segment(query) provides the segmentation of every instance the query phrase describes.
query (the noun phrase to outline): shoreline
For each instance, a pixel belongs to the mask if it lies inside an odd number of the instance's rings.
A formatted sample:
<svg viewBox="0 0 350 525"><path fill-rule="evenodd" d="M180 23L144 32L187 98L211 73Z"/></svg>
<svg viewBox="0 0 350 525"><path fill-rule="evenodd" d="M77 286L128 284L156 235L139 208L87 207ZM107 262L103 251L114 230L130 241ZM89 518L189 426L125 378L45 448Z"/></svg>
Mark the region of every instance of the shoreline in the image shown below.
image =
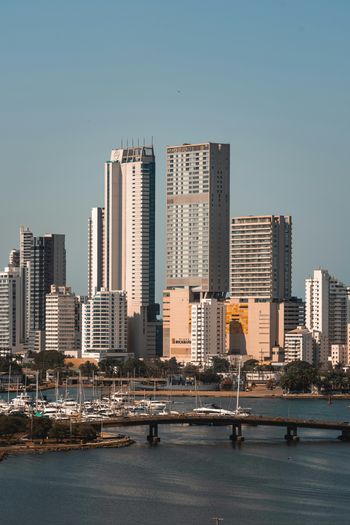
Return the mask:
<svg viewBox="0 0 350 525"><path fill-rule="evenodd" d="M264 389L257 389L254 391L244 392L240 392L240 398L272 399L321 399L328 400L330 396L333 400L340 399L346 399L350 400L350 394L309 394L305 393L297 394L283 394L280 388L273 391L268 391ZM217 398L221 397L226 398L236 398L238 392L234 391L206 391L184 390L167 390L145 391L136 390L138 391L131 391L130 395L134 396L157 397L161 397L165 398L170 397L212 397Z"/></svg>
<svg viewBox="0 0 350 525"><path fill-rule="evenodd" d="M15 456L23 454L41 454L49 452L65 452L77 450L84 450L102 448L122 448L130 446L136 442L130 438L123 438L121 439L106 439L102 441L82 443L53 443L41 445L32 443L25 445L11 445L0 448L0 462L7 458L9 456Z"/></svg>

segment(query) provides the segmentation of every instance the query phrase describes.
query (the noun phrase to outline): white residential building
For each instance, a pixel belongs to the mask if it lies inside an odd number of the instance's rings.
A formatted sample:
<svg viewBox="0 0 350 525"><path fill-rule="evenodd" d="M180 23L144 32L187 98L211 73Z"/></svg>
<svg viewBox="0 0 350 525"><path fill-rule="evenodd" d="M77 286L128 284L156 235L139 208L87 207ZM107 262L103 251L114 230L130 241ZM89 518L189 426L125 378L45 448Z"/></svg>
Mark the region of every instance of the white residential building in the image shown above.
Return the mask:
<svg viewBox="0 0 350 525"><path fill-rule="evenodd" d="M50 293L46 295L45 324L45 350L54 350L64 352L68 352L76 349L75 318L76 298L69 287L52 285Z"/></svg>
<svg viewBox="0 0 350 525"><path fill-rule="evenodd" d="M330 355L331 344L342 345L347 344L348 340L349 306L349 288L345 286L337 279L329 275L328 271L324 269L315 269L312 278L306 279L306 306L305 310L306 326L310 331L316 331L321 333L327 345L328 350L327 359L321 362L327 362Z"/></svg>
<svg viewBox="0 0 350 525"><path fill-rule="evenodd" d="M340 345L334 344L336 345L331 345L331 354L330 359L333 367L340 364L343 365L348 365L349 361L348 354L348 349L347 345Z"/></svg>
<svg viewBox="0 0 350 525"><path fill-rule="evenodd" d="M191 311L191 362L202 364L207 364L211 356L218 355L223 355L225 352L225 303L216 299L203 299L198 303L192 304Z"/></svg>
<svg viewBox="0 0 350 525"><path fill-rule="evenodd" d="M105 233L104 208L97 207L92 209L88 224L88 296L91 297L104 286L105 275L104 270L105 261L104 254L105 245L104 241Z"/></svg>
<svg viewBox="0 0 350 525"><path fill-rule="evenodd" d="M0 355L16 354L23 351L21 336L23 332L23 319L22 282L20 268L6 267L0 274Z"/></svg>
<svg viewBox="0 0 350 525"><path fill-rule="evenodd" d="M285 334L285 361L287 364L291 362L299 360L309 362L307 363L313 364L313 342L312 333L305 327L299 327Z"/></svg>
<svg viewBox="0 0 350 525"><path fill-rule="evenodd" d="M292 220L290 216L259 215L261 216L249 216L233 217L231 224L230 282L231 298L259 298L269 300L285 301L290 299L291 295L292 240Z"/></svg>
<svg viewBox="0 0 350 525"><path fill-rule="evenodd" d="M106 357L117 357L123 354L127 353L127 333L128 329L127 322L127 301L126 292L122 291L109 291L105 289L101 289L90 299L86 303L82 305L82 357L91 358L102 359Z"/></svg>

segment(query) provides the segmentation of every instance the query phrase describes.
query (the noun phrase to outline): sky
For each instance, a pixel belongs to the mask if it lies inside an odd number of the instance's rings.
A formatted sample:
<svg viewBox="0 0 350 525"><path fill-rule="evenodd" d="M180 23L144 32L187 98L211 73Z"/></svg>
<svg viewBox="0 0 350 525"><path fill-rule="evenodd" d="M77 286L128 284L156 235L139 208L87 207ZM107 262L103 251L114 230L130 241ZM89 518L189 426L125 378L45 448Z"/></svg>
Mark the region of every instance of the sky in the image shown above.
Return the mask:
<svg viewBox="0 0 350 525"><path fill-rule="evenodd" d="M304 296L304 279L319 265L350 286L350 252L348 234L350 103L350 2L346 0L197 0L160 1L76 0L0 0L0 267L7 265L8 252L19 244L19 225L28 225L36 235L52 232L66 234L67 262L67 283L79 294L87 293L87 222L92 206L103 206L103 170L111 149L128 140L154 142L157 166L156 183L156 293L159 301L165 280L165 146L188 142L226 142L231 144L231 215L266 214L290 214L293 218L293 293Z"/></svg>

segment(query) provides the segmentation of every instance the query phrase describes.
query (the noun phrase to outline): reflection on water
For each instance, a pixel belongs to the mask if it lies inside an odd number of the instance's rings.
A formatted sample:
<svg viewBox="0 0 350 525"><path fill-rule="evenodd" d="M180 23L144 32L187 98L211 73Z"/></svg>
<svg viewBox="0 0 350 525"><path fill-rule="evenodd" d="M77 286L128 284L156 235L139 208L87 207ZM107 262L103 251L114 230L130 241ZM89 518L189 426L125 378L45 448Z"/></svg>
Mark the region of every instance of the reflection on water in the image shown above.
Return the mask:
<svg viewBox="0 0 350 525"><path fill-rule="evenodd" d="M230 429L221 427L184 426L160 427L161 444L151 448L145 443L146 428L131 429L130 433L137 441L136 445L126 449L85 451L10 458L0 464L1 496L1 523L8 525L23 523L30 525L46 524L102 525L123 524L127 525L176 524L210 524L214 515L224 517L223 525L292 524L299 520L306 524L347 524L350 507L350 444L337 442L335 432L312 430L301 431L302 442L288 446L283 440L284 430L260 427L243 429L246 440L241 446L232 447L228 438ZM331 406L320 400L280 400L242 399L243 406L250 406L255 413L276 415L345 420L350 419L349 401L337 401ZM194 406L193 400L188 398L175 399L175 409L181 411ZM219 401L224 408L230 408L229 400L223 399Z"/></svg>

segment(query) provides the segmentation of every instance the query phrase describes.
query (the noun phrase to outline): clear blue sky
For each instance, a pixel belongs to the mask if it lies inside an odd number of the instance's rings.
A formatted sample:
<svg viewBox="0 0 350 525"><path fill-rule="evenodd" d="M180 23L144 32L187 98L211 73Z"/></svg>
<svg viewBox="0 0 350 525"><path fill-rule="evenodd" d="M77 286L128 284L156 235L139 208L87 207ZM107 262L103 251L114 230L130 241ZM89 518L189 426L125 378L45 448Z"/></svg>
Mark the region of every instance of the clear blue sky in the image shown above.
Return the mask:
<svg viewBox="0 0 350 525"><path fill-rule="evenodd" d="M87 220L91 207L103 204L103 163L120 140L154 137L157 159L157 295L164 285L165 265L165 145L185 142L218 141L231 143L231 215L270 213L292 214L294 220L293 259L294 294L303 294L305 277L317 266L322 266L350 285L350 253L348 233L350 104L350 2L346 0L276 0L184 1L50 0L1 0L0 8L0 265L6 265L9 250L18 245L18 229L21 223L30 226L37 235L47 232L66 233L68 282L77 293L87 293Z"/></svg>

